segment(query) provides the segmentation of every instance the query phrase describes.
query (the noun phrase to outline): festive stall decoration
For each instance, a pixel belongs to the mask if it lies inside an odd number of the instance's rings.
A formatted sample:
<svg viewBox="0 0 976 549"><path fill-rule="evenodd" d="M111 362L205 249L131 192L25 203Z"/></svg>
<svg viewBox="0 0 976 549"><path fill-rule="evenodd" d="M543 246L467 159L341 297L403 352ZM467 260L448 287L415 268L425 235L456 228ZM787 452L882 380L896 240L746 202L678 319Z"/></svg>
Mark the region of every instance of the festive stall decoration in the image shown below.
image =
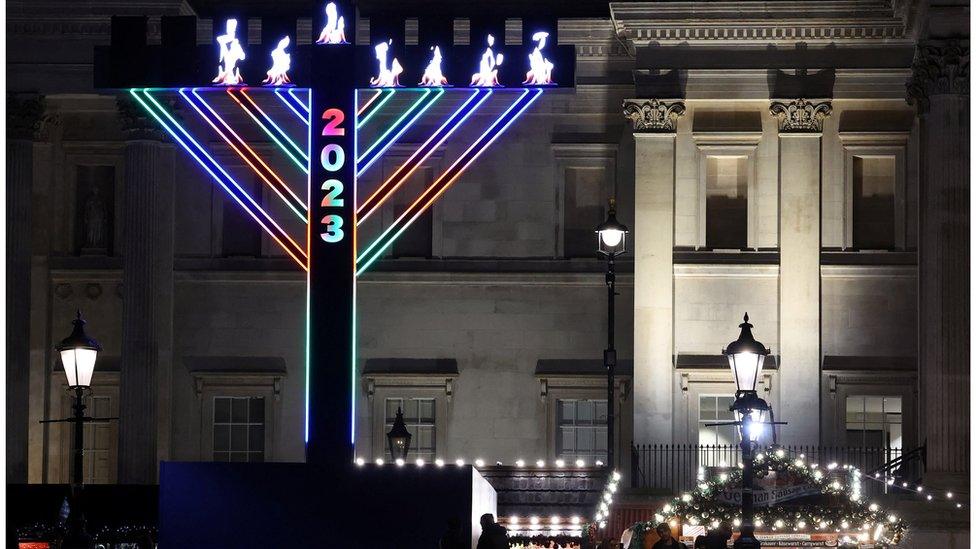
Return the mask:
<svg viewBox="0 0 976 549"><path fill-rule="evenodd" d="M840 467L832 463L825 467L807 462L803 456L791 457L784 450L773 447L756 455L755 473L759 480L771 475L775 478L790 477L797 480L768 495L765 507L757 500L755 523L758 532L797 534L834 533L841 544L871 544L875 547L889 547L897 544L905 533L906 523L896 515L881 508L877 503L864 501L861 489L863 474L853 466ZM720 471L711 478L706 478L704 469L699 469L698 486L693 491L682 494L661 508L651 521L638 523L631 527L632 539L630 547L641 548L646 534L663 522L675 528L680 526L689 529L694 527L717 528L724 522L736 528L741 524L740 507L733 502L741 487L741 466ZM830 504L783 505L785 499L812 495L808 487L812 487L813 495L827 498Z"/></svg>

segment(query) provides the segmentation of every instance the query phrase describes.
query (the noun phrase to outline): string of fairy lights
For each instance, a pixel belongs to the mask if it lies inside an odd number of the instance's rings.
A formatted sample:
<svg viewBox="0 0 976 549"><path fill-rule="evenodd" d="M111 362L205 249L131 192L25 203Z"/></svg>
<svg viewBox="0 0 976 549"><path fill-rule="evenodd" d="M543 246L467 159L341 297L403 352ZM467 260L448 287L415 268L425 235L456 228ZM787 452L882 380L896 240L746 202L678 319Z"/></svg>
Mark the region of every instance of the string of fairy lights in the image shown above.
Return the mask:
<svg viewBox="0 0 976 549"><path fill-rule="evenodd" d="M420 458L415 459L409 462L400 458L390 461L381 458L377 458L370 462L363 457L357 457L354 461L356 465L362 467L369 463L379 466L388 465L404 466L411 464L421 468L430 465L437 467L444 467L450 464L460 467L470 464L476 467L485 467L490 464L482 458L471 460L463 458L457 458L452 463L440 457L430 461ZM513 466L517 468L529 468L534 467L540 469L583 469L595 467L599 468L605 465L600 459L590 464L581 458L571 462L561 459L557 459L551 462L540 459L531 464L522 459L518 459L508 464L498 460L494 461L493 466Z"/></svg>
<svg viewBox="0 0 976 549"><path fill-rule="evenodd" d="M791 473L818 488L821 493L836 497L835 504L807 509L773 506L756 509L754 523L757 528L792 533L834 532L840 534L839 541L843 543L872 542L878 547L886 547L899 543L908 525L893 512L886 511L877 502L866 502L861 483L866 479L924 496L924 501L953 503L956 508L964 508L964 495L950 491L934 492L919 484L897 483L893 478L881 475L865 475L857 466L832 463L825 466L809 462L804 455L790 456L784 449L773 447L755 456L755 474L760 479L772 471ZM705 468L699 468L696 488L675 498L654 515L654 522L635 524L636 530L652 530L656 524L666 522L673 528L680 525L716 528L724 521L737 528L741 523L740 507L718 502L715 496L731 489L741 480L741 463L724 471L722 466L719 473L710 479L705 479Z"/></svg>

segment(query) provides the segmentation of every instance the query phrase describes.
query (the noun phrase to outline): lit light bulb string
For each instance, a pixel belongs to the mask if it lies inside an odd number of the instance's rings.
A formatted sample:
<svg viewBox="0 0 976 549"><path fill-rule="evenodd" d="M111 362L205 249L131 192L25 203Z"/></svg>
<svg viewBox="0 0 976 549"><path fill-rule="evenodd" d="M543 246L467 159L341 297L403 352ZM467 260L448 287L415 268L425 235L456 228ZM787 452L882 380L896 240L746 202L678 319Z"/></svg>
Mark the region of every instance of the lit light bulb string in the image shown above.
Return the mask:
<svg viewBox="0 0 976 549"><path fill-rule="evenodd" d="M564 517L557 515L553 515L547 519L548 525L543 525L543 520L536 516L524 517L512 516L499 519L508 526L508 536L545 534L579 536L590 526L579 516ZM459 467L470 465L480 470L492 466L480 458L470 461L459 457L451 463L439 457L430 462L421 458L416 459L409 463L400 457L391 462L379 457L370 462L363 457L358 457L353 461L358 468L370 466L382 467L391 465L401 469L411 465L421 469L430 466L437 468L442 468L452 465ZM559 470L576 471L595 468L602 468L605 464L600 460L596 460L589 468L586 460L578 459L569 463L562 459L557 459L550 463L540 459L531 464L522 459L518 459L508 466L528 471L537 470ZM594 525L604 529L614 495L619 490L619 482L623 476L617 471L612 471L608 477L607 483L600 497ZM503 461L495 461L493 467L505 467Z"/></svg>
<svg viewBox="0 0 976 549"><path fill-rule="evenodd" d="M298 245L275 221L205 149L190 134L150 93L155 90L147 88L134 88L129 90L130 94L173 138L241 207L247 213L304 269L307 270L307 257L304 246Z"/></svg>
<svg viewBox="0 0 976 549"><path fill-rule="evenodd" d="M833 531L860 541L872 540L880 546L897 544L908 525L895 515L882 510L877 503L864 504L860 482L865 478L873 479L851 465L838 466L835 462L823 467L815 463L807 463L805 456L791 457L782 448L770 448L768 453L759 453L756 457L757 473L763 474L767 471L789 471L818 486L823 493L833 495L849 494L841 504L813 510L798 511L780 507L756 509L756 527L766 527L773 531L803 532ZM741 482L741 463L739 467L720 473L711 480L706 480L704 468L699 468L697 488L674 499L655 514L654 520L635 524L632 528L635 537L642 541L645 532L653 530L658 523L665 522L676 528L681 518L686 526L718 527L721 522L728 522L737 528L741 523L738 507L706 500L711 496ZM946 501L956 498L958 494L946 492ZM955 502L957 507L962 507L962 503Z"/></svg>
<svg viewBox="0 0 976 549"><path fill-rule="evenodd" d="M258 154L236 133L201 95L196 87L192 89L180 88L179 93L193 108L215 131L245 162L285 203L303 222L307 222L308 208L304 201L293 192L276 172L262 160Z"/></svg>

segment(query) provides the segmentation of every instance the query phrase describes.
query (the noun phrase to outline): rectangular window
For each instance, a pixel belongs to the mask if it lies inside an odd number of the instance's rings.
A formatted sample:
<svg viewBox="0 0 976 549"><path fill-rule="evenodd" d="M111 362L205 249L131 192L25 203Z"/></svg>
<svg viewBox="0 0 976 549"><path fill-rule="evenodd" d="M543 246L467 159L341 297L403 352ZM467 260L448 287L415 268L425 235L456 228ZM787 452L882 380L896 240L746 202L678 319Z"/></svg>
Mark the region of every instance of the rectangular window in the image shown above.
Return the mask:
<svg viewBox="0 0 976 549"><path fill-rule="evenodd" d="M747 200L748 186L748 156L709 156L706 160L706 173L705 192L706 196L705 227L705 245L713 249L739 249L748 247L748 204Z"/></svg>
<svg viewBox="0 0 976 549"><path fill-rule="evenodd" d="M607 201L603 190L607 172L604 168L586 168L574 167L565 169L565 181L563 222L564 256L568 258L591 258L595 256L597 243L594 229L605 220Z"/></svg>
<svg viewBox="0 0 976 549"><path fill-rule="evenodd" d="M412 459L421 458L431 462L436 456L436 401L432 398L387 398L385 404L385 429L383 435L384 444L386 444L386 434L392 429L398 408L402 410L405 425L411 436L410 447L408 457ZM388 446L385 453L389 454Z"/></svg>
<svg viewBox="0 0 976 549"><path fill-rule="evenodd" d="M846 400L846 423L847 445L854 447L879 448L901 449L903 443L902 420L902 402L901 397L893 396L848 396Z"/></svg>
<svg viewBox="0 0 976 549"><path fill-rule="evenodd" d="M84 423L84 453L83 462L85 483L94 484L112 483L115 479L115 471L113 465L116 440L116 434L110 421ZM88 416L99 418L110 417L114 414L110 397L93 395L86 402Z"/></svg>
<svg viewBox="0 0 976 549"><path fill-rule="evenodd" d="M895 156L853 156L853 247L863 249L889 249L895 247Z"/></svg>
<svg viewBox="0 0 976 549"><path fill-rule="evenodd" d="M607 459L607 400L586 400L564 399L557 401L557 457L568 461L582 459L588 462Z"/></svg>
<svg viewBox="0 0 976 549"><path fill-rule="evenodd" d="M728 465L738 462L737 445L740 441L738 427L734 425L709 425L714 423L735 421L735 415L729 409L735 398L731 396L720 395L699 395L698 442L700 446L699 466L719 466L723 464Z"/></svg>
<svg viewBox="0 0 976 549"><path fill-rule="evenodd" d="M263 462L265 455L265 399L261 397L214 397L213 406L213 461Z"/></svg>

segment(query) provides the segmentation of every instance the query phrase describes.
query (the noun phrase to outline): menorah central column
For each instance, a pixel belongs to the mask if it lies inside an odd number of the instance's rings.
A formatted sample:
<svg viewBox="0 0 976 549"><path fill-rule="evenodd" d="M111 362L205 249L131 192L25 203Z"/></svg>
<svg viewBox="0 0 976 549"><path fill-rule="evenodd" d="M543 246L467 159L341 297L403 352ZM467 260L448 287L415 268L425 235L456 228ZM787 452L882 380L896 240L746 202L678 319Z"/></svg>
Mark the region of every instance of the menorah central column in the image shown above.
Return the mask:
<svg viewBox="0 0 976 549"><path fill-rule="evenodd" d="M355 305L356 295L355 272L356 237L356 111L353 39L350 28L346 38L350 43L323 45L314 49L312 55L310 180L309 189L308 280L306 402L306 462L332 466L346 466L352 463L355 428Z"/></svg>

